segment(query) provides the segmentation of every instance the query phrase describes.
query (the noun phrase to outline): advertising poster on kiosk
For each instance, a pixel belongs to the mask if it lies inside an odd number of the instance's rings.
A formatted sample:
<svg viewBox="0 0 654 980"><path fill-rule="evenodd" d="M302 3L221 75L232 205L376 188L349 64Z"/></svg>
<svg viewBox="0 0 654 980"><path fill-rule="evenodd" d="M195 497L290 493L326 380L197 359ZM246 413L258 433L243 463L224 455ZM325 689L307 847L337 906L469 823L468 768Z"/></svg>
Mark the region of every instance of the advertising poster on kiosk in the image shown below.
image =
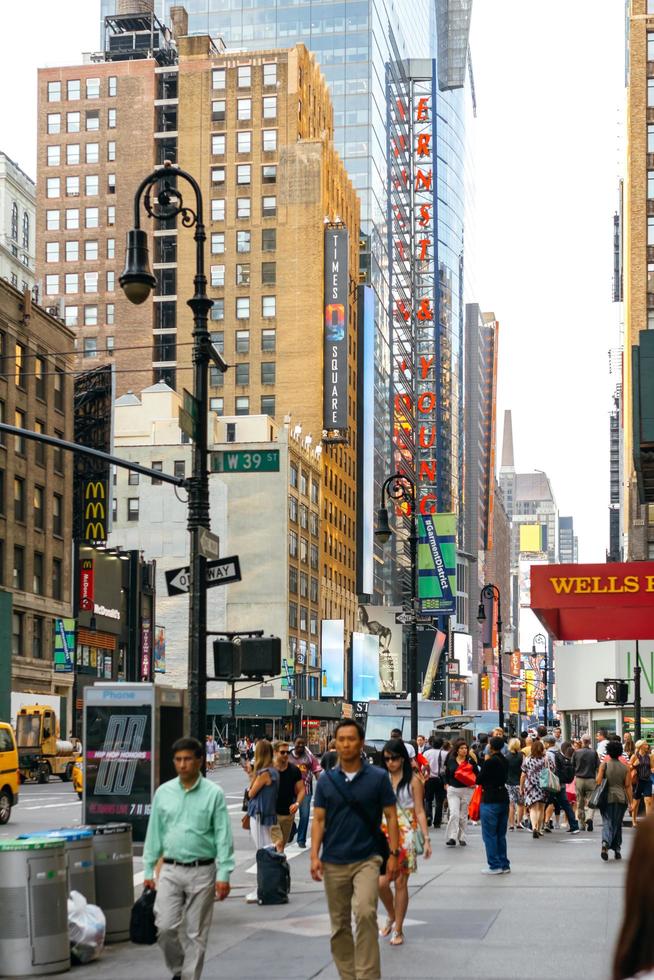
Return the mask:
<svg viewBox="0 0 654 980"><path fill-rule="evenodd" d="M134 841L144 841L154 790L154 710L155 700L154 685L142 683L137 685L102 683L84 688L84 821L89 824L101 824L115 821L131 823Z"/></svg>
<svg viewBox="0 0 654 980"><path fill-rule="evenodd" d="M374 700L378 699L380 691L379 680L379 640L378 636L357 632L352 632L352 700L356 702Z"/></svg>

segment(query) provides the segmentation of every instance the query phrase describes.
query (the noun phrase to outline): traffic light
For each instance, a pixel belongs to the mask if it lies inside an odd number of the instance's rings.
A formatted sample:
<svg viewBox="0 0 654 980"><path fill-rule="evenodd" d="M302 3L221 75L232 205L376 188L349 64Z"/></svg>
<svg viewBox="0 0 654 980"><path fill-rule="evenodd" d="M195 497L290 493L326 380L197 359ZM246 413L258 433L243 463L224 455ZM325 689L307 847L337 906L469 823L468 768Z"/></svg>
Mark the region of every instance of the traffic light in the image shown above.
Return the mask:
<svg viewBox="0 0 654 980"><path fill-rule="evenodd" d="M603 679L605 680L596 682L596 701L600 703L618 705L626 704L628 700L628 682L623 680L615 679Z"/></svg>
<svg viewBox="0 0 654 980"><path fill-rule="evenodd" d="M234 643L230 640L215 640L213 644L214 660L214 673L216 678L225 679L239 678L242 672L241 667L241 650L240 645Z"/></svg>
<svg viewBox="0 0 654 980"><path fill-rule="evenodd" d="M281 640L277 637L269 636L267 637L244 637L240 639L240 647L241 669L242 673L247 676L268 676L272 677L279 676L281 672Z"/></svg>

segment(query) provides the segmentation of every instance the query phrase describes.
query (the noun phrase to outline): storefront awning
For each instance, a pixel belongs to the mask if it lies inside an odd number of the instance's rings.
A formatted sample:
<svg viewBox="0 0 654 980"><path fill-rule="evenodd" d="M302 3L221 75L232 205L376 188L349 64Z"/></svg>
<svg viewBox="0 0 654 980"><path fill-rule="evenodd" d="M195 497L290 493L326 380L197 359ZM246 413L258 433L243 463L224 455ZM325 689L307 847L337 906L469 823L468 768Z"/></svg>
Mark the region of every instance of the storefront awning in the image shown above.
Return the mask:
<svg viewBox="0 0 654 980"><path fill-rule="evenodd" d="M651 639L654 626L654 562L632 562L628 563L545 565L531 565L531 608L543 626L554 639L565 641L592 640Z"/></svg>

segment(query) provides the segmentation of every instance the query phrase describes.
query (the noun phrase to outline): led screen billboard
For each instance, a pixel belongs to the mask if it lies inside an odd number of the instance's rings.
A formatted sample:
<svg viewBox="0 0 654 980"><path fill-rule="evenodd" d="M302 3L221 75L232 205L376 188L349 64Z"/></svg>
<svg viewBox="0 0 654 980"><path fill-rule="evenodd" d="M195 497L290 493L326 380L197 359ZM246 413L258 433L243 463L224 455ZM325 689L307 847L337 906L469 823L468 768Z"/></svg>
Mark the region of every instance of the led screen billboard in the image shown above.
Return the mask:
<svg viewBox="0 0 654 980"><path fill-rule="evenodd" d="M325 697L343 697L345 693L344 688L344 620L322 620L321 629L321 649L322 683L321 694Z"/></svg>
<svg viewBox="0 0 654 980"><path fill-rule="evenodd" d="M379 639L376 635L354 632L352 636L352 698L353 702L375 700L379 698Z"/></svg>

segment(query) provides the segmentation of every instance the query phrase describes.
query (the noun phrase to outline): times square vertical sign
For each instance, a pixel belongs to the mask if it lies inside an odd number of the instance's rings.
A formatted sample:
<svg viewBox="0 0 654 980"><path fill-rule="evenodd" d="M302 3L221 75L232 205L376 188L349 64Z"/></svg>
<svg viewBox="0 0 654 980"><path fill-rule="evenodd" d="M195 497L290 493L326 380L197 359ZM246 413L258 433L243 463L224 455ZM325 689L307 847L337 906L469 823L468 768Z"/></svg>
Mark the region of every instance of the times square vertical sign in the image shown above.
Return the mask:
<svg viewBox="0 0 654 980"><path fill-rule="evenodd" d="M437 246L436 102L435 61L408 62L427 70L419 77L409 76L405 69L406 62L398 60L387 65L388 194L389 264L392 318L391 331L393 447L395 468L415 484L418 515L430 515L443 511L440 475L441 439L441 332L439 322L439 288Z"/></svg>

